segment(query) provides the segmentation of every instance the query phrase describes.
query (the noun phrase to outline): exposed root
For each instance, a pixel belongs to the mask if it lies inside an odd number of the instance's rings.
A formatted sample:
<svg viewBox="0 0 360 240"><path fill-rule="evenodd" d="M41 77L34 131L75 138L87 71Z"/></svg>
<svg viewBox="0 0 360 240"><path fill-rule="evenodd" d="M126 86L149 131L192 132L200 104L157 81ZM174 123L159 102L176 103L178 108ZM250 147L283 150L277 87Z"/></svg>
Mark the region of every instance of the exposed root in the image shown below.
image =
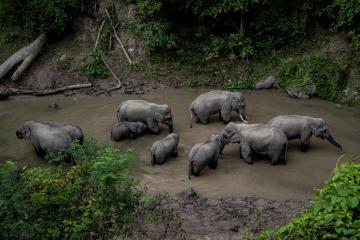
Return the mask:
<svg viewBox="0 0 360 240"><path fill-rule="evenodd" d="M36 38L33 42L21 49L8 58L5 62L0 65L0 79L4 77L10 70L21 62L22 62L17 68L13 74L12 73L11 80L15 82L28 67L33 61L39 53L46 42L47 41L47 37L45 33L43 33Z"/></svg>
<svg viewBox="0 0 360 240"><path fill-rule="evenodd" d="M101 55L102 60L106 66L110 71L116 80L117 80L118 84L116 86L106 90L105 93L105 95L110 95L112 91L119 89L122 87L122 83L121 81L116 75L113 71L112 69Z"/></svg>
<svg viewBox="0 0 360 240"><path fill-rule="evenodd" d="M134 64L134 63L129 56L124 46L124 45L118 35L112 21L109 13L107 9L105 9L106 14L110 22L110 24L113 30L115 38L116 38L120 45L122 50L128 61L130 65Z"/></svg>

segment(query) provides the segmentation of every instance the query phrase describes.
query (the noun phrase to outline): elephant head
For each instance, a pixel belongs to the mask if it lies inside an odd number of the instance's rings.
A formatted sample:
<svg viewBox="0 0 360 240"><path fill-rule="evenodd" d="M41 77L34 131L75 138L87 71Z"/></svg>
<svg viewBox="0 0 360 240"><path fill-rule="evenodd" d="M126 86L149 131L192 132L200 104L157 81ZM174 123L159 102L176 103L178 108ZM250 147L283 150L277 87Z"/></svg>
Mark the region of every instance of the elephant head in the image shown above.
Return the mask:
<svg viewBox="0 0 360 240"><path fill-rule="evenodd" d="M33 121L28 121L26 122L19 127L16 131L16 135L18 139L30 140L31 130L31 125L35 122Z"/></svg>
<svg viewBox="0 0 360 240"><path fill-rule="evenodd" d="M240 114L239 115L242 121L246 123L248 123L245 119L247 118L246 113L246 105L244 96L240 93L234 93L231 99L231 106L232 110L233 110Z"/></svg>
<svg viewBox="0 0 360 240"><path fill-rule="evenodd" d="M224 148L225 144L225 139L220 135L215 134L211 134L210 136L210 140L213 141L215 141L219 147L220 151L220 155L221 154Z"/></svg>
<svg viewBox="0 0 360 240"><path fill-rule="evenodd" d="M231 143L240 143L241 139L241 137L238 131L239 125L242 125L240 124L236 124L232 122L231 122L226 125L224 130L222 134L222 136L226 144Z"/></svg>
<svg viewBox="0 0 360 240"><path fill-rule="evenodd" d="M169 129L169 133L173 132L173 120L171 110L169 106L167 105L161 105L161 107L156 110L154 116L154 120L157 122L163 123L163 124L167 125Z"/></svg>
<svg viewBox="0 0 360 240"><path fill-rule="evenodd" d="M330 132L326 123L323 119L319 118L315 118L311 124L311 130L314 136L323 139L321 140L325 140L325 139L339 149L339 151L342 151L342 146L335 140Z"/></svg>

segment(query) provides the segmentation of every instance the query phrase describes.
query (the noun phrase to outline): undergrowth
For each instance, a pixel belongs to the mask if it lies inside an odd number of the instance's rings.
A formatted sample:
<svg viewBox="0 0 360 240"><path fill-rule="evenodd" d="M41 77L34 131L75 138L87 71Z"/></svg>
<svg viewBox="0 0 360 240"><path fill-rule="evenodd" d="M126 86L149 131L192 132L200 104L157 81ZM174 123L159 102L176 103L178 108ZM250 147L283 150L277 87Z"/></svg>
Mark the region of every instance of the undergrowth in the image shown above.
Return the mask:
<svg viewBox="0 0 360 240"><path fill-rule="evenodd" d="M295 240L302 239L306 240L325 239L340 239L355 240L360 238L360 163L345 162L335 169L330 179L326 181L324 186L315 191L311 209L304 211L294 218L287 224L274 231L265 231L258 235L248 234L247 239L259 239L263 240L268 239L278 240L283 239Z"/></svg>
<svg viewBox="0 0 360 240"><path fill-rule="evenodd" d="M132 150L122 153L117 150L106 146L96 146L96 142L86 139L85 145L73 144L62 156L70 153L76 160L77 165L67 168L59 166L55 169L36 167L18 167L13 161L8 161L0 165L0 239L103 239L121 235L130 237L137 234L136 230L142 229L146 224L154 222L159 218L165 218L166 211L161 209L159 201L148 198L135 179L127 175L127 164L134 158ZM56 162L61 161L62 157L57 156ZM168 214L167 219L172 215Z"/></svg>

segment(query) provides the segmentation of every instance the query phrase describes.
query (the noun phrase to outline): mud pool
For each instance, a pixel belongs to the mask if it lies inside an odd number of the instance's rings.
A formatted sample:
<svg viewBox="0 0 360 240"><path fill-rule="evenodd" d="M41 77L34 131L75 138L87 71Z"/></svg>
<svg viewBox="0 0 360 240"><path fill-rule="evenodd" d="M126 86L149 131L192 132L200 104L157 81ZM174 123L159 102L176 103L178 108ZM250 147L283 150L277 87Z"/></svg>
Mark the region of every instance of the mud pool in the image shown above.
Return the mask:
<svg viewBox="0 0 360 240"><path fill-rule="evenodd" d="M123 150L130 148L135 149L135 155L134 172L146 186L149 193L166 191L172 194L179 192L192 186L200 195L207 197L230 197L251 196L272 199L307 199L311 197L314 188L322 185L336 165L338 158L344 154L360 155L360 107L337 107L335 104L317 99L305 100L291 99L275 91L262 91L245 93L247 104L247 112L250 118L250 123L263 123L280 114L298 114L325 118L334 137L345 149L341 153L329 143L313 137L309 151L305 153L300 152L300 145L298 141L293 141L289 144L287 165L281 165L271 166L269 159L255 159L253 165L249 165L240 159L237 145L229 145L225 147L223 155L216 170L205 169L200 177L187 180L187 172L188 166L187 155L192 145L207 138L210 133L220 133L225 125L215 115L210 123L206 125L195 124L190 130L188 107L193 100L206 89L182 89L164 88L149 92L142 96L114 94L109 97L104 96L96 97L78 94L67 97L60 95L44 97L21 96L12 98L8 101L0 102L0 161L12 159L24 165L41 166L47 166L46 160L38 158L30 143L17 139L15 135L16 128L26 120L43 121L55 121L61 123L69 123L79 125L85 133L95 138L99 141ZM166 126L161 126L161 135L147 135L137 139L115 143L110 140L110 133L112 126L116 121L115 109L121 101L127 99L142 99L157 103L165 103L171 106L174 119L174 131L180 134L179 155L176 159L170 159L163 165L151 166L149 150L152 143L168 134ZM55 102L60 106L59 110L49 110L48 104ZM237 115L233 114L235 121L240 121Z"/></svg>

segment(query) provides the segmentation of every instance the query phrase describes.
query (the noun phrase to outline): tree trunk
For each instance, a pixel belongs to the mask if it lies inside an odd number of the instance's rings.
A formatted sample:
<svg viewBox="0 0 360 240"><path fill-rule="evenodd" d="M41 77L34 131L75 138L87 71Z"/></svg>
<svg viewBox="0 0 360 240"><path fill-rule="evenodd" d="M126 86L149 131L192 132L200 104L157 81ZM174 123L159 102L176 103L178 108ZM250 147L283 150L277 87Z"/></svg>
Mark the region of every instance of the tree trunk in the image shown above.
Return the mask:
<svg viewBox="0 0 360 240"><path fill-rule="evenodd" d="M31 43L18 51L8 58L4 63L0 65L0 79L4 77L11 69L21 62L22 62L15 71L12 75L11 78L12 81L16 81L21 75L28 67L33 61L39 53L46 42L47 41L47 37L45 33L42 33L40 36Z"/></svg>

